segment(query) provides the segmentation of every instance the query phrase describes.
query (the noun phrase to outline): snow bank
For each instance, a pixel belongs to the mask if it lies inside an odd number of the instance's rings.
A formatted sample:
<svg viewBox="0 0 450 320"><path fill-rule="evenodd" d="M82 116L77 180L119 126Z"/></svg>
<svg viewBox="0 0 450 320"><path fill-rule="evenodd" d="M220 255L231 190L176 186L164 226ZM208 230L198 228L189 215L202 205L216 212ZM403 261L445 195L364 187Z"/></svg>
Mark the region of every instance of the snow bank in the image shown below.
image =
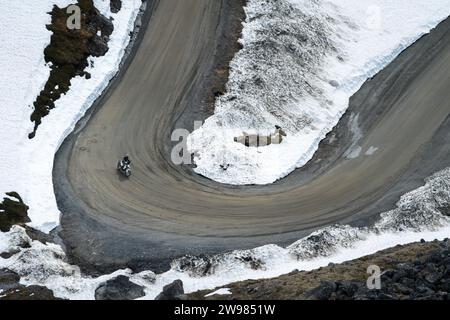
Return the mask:
<svg viewBox="0 0 450 320"><path fill-rule="evenodd" d="M1 95L0 100L0 160L3 174L0 180L0 194L12 191L18 192L29 207L30 225L43 231L48 232L59 224L59 214L53 189L52 174L54 155L64 139L73 129L76 123L106 87L111 78L115 75L134 26L134 22L141 6L141 0L124 0L121 11L116 14L110 13L109 0L95 0L94 3L103 15L114 18L114 31L110 38L108 53L104 57L92 58L93 66L86 69L92 76L88 81L82 77L75 78L68 93L55 103L55 108L44 118L35 138L29 141L27 134L32 131L33 125L29 118L32 112L32 104L48 79L50 68L44 61L43 50L50 42L51 33L44 27L51 22L50 12L54 4L63 7L75 2L70 0L25 0L21 1L0 1L0 42L2 46L0 53L0 69L2 73L0 80Z"/></svg>
<svg viewBox="0 0 450 320"><path fill-rule="evenodd" d="M238 52L231 64L231 72L226 94L216 101L215 114L207 120L204 125L189 136L188 147L195 156L196 172L219 182L238 185L249 184L269 184L287 175L295 169L304 165L312 158L320 142L335 125L348 107L350 97L361 87L365 80L373 76L392 61L397 55L421 36L429 31L450 14L450 2L446 0L363 0L359 1L345 0L250 0L246 9L247 19L244 25L242 43L244 48ZM274 132L276 124L288 133L282 143L258 148L249 148L234 141L234 137L242 136L243 132L267 136Z"/></svg>
<svg viewBox="0 0 450 320"><path fill-rule="evenodd" d="M443 240L450 236L450 218L442 215L439 210L450 203L450 169L446 169L430 177L424 186L403 196L394 210L382 214L381 218L372 228L356 228L338 225L319 230L307 237L298 241L286 248L275 245L268 245L250 250L241 250L214 256L198 257L186 257L173 261L171 271L157 275L150 271L134 274L129 270L119 270L111 274L95 278L83 276L78 267L65 263L65 254L59 246L52 244L45 245L39 242L30 240L23 228L15 226L7 233L0 233L0 244L9 244L0 248L0 253L18 248L26 244L31 247L22 250L8 259L0 259L0 268L8 268L18 273L21 277L21 283L25 285L43 285L54 291L57 297L72 299L94 299L96 288L102 283L119 275L129 276L131 281L145 287L146 299L154 299L161 291L164 286L178 279L183 281L186 293L223 286L236 281L276 277L294 270L313 270L327 265L331 262L338 263L355 259L398 245L424 240L431 241L436 239ZM226 294L227 290L221 290L218 294Z"/></svg>

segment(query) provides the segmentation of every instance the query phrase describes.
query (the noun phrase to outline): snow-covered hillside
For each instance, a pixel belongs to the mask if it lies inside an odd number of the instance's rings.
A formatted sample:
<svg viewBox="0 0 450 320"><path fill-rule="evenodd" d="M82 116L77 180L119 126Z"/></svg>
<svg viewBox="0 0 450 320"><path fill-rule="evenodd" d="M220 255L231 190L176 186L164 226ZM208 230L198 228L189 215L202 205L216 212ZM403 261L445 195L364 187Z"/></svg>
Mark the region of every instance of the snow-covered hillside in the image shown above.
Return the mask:
<svg viewBox="0 0 450 320"><path fill-rule="evenodd" d="M23 0L21 1L0 1L0 69L3 73L0 77L0 159L3 173L0 180L0 195L12 191L17 191L30 208L31 225L44 231L49 231L59 224L59 211L57 207L53 189L52 172L54 156L61 142L72 130L75 124L101 93L117 71L141 4L140 0L124 0L121 11L115 15L110 12L109 0L94 0L95 5L105 16L114 18L114 31L110 39L108 52L105 56L91 59L93 66L86 69L92 76L88 81L83 76L73 79L70 91L55 103L56 107L44 120L35 139L29 140L27 136L32 131L33 125L30 119L32 104L48 79L50 68L45 64L43 51L50 41L51 32L45 28L51 21L50 12L53 6L65 7L75 2L70 0Z"/></svg>
<svg viewBox="0 0 450 320"><path fill-rule="evenodd" d="M187 146L195 155L196 172L217 181L232 184L269 184L287 175L295 169L304 165L311 159L320 142L335 125L348 107L349 99L361 86L366 79L370 78L392 61L399 53L450 15L450 2L446 0L359 0L250 0L247 9L247 21L244 26L242 43L244 47L232 61L228 92L216 101L215 114L207 120L203 126L190 135ZM241 137L243 133L267 136L274 132L276 124L288 133L282 143L258 148L254 147L249 148L234 141L234 137Z"/></svg>

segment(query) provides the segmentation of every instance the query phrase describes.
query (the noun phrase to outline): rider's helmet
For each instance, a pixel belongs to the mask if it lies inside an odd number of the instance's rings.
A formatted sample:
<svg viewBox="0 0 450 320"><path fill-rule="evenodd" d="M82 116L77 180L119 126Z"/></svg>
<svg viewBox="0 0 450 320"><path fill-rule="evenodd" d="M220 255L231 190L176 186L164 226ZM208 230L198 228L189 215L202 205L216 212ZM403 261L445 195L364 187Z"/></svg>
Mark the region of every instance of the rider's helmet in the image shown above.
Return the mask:
<svg viewBox="0 0 450 320"><path fill-rule="evenodd" d="M126 153L123 159L124 161L129 162L130 160L129 159L129 155L127 154Z"/></svg>

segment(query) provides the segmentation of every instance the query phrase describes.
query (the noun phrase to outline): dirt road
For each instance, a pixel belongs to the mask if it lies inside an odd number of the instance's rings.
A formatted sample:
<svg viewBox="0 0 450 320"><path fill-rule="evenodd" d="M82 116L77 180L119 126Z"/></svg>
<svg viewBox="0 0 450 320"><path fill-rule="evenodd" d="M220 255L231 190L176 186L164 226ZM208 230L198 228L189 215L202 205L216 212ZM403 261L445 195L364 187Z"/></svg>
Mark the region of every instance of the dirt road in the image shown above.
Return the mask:
<svg viewBox="0 0 450 320"><path fill-rule="evenodd" d="M450 22L445 22L433 33L408 50L390 66L371 81L352 100L351 108L334 132L339 141L325 140L315 158L306 168L273 185L265 187L235 187L219 185L172 164L170 157L170 135L178 118L198 106L190 106L191 96L200 89L197 83L209 70L207 66L217 37L217 27L224 12L221 8L222 1L198 0L166 0L158 2L139 48L127 71L104 99L101 108L90 118L85 127L68 138L58 154L55 164L55 190L60 208L63 213L61 235L73 260L88 269L104 271L127 265L137 269L164 270L172 258L186 254L211 253L272 243L286 244L317 228L338 222L366 223L382 210L393 206L399 195L420 185L424 177L450 164L450 149L447 137L450 108ZM364 136L358 143L362 150L356 158L344 157L354 138L348 127L355 115ZM133 177L128 180L121 177L115 169L118 158L127 151L133 160Z"/></svg>

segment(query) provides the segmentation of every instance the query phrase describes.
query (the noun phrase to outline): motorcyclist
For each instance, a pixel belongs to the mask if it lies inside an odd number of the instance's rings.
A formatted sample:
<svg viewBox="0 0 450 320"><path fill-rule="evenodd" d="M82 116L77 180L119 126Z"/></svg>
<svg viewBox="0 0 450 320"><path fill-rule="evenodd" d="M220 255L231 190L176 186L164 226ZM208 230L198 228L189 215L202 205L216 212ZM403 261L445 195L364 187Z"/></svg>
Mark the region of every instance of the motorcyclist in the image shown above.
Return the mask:
<svg viewBox="0 0 450 320"><path fill-rule="evenodd" d="M131 161L128 154L126 154L123 159L122 162L123 166L129 166L131 165Z"/></svg>
<svg viewBox="0 0 450 320"><path fill-rule="evenodd" d="M130 177L131 175L131 170L130 165L131 167L131 161L127 153L121 160L119 160L117 168L121 173L127 177Z"/></svg>

